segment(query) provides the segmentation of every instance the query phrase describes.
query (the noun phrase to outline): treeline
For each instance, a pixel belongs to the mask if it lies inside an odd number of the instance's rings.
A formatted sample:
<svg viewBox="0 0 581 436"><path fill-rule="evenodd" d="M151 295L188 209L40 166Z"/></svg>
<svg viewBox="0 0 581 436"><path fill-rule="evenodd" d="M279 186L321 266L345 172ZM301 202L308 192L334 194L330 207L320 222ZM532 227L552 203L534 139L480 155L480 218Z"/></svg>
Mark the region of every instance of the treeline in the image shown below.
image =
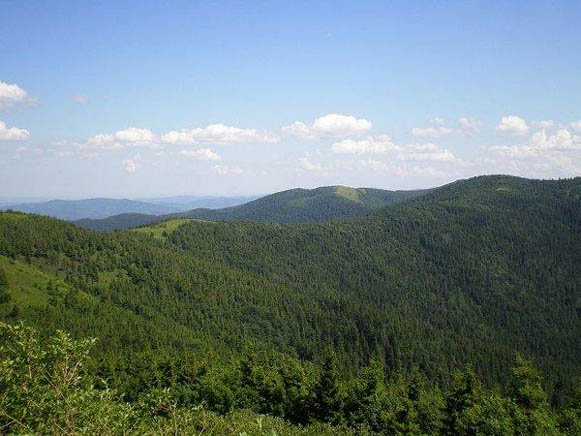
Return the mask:
<svg viewBox="0 0 581 436"><path fill-rule="evenodd" d="M0 428L7 434L67 435L182 435L193 434L226 435L255 434L260 435L323 435L466 436L577 436L581 431L581 385L559 410L550 408L540 373L527 361L517 356L506 385L486 390L471 366L455 372L450 385L445 391L432 384L416 369L407 375L397 374L386 380L381 363L373 360L354 377L347 380L340 376L335 353L327 348L317 366L305 365L274 354L252 354L231 365L224 365L215 360L210 366L193 361L185 363L180 371L174 374L175 384L167 386L148 386L134 398L128 399L108 388L104 379L89 370L88 357L96 340L74 340L62 331L47 339L41 339L33 329L19 325L2 324L0 328L1 359L0 364Z"/></svg>

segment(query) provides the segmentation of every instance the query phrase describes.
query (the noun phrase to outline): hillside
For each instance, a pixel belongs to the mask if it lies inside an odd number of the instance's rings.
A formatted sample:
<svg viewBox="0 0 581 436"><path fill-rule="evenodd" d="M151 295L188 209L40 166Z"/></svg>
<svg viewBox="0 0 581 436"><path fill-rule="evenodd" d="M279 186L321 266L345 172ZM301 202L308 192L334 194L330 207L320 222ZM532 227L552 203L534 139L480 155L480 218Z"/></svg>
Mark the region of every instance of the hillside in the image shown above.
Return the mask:
<svg viewBox="0 0 581 436"><path fill-rule="evenodd" d="M157 215L151 215L135 213L123 213L100 219L93 219L87 218L73 221L74 224L79 227L92 230L108 231L115 230L124 230L153 223L164 219Z"/></svg>
<svg viewBox="0 0 581 436"><path fill-rule="evenodd" d="M356 189L342 186L332 186L313 189L294 189L270 195L236 207L214 210L200 209L187 212L182 216L213 221L243 221L288 223L309 222L320 222L363 214L373 210L394 204L416 196L422 195L427 191L389 191L377 189L363 188Z"/></svg>
<svg viewBox="0 0 581 436"><path fill-rule="evenodd" d="M560 403L581 368L581 179L540 181L501 176L487 176L456 182L421 196L352 220L295 224L174 220L126 232L94 233L49 218L15 213L0 213L0 269L6 270L8 298L0 305L0 316L11 323L23 319L47 334L61 327L80 337L97 336L101 341L94 351L95 371L131 398L137 398L145 389L170 385L219 412L246 407L301 423L301 419L332 420L309 406L311 392L317 392L317 374L325 372L328 348L338 355L339 371L347 380L362 373L361 366L378 360L382 374L394 383L399 375L422 374L427 386L454 387L454 371L470 362L488 386L509 384L515 351L534 359L544 375L554 403Z"/></svg>
<svg viewBox="0 0 581 436"><path fill-rule="evenodd" d="M177 216L212 221L242 221L287 223L318 222L344 218L367 213L377 209L398 203L407 199L425 194L428 190L400 191L391 191L367 188L350 188L342 186L331 186L312 189L293 189L266 196L237 206L219 209L200 208L178 214L171 214L156 218L146 215L114 216L99 220L82 220L75 223L81 227L96 230L126 229L139 226L160 220L170 219Z"/></svg>

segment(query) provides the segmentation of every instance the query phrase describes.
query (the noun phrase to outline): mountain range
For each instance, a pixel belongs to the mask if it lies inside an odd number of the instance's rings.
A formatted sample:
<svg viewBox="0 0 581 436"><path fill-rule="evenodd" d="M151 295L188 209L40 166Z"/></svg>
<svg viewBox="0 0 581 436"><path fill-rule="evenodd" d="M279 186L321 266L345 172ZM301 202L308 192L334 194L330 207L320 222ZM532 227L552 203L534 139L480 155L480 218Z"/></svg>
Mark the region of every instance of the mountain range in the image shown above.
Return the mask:
<svg viewBox="0 0 581 436"><path fill-rule="evenodd" d="M39 202L13 203L7 202L0 204L0 210L14 210L29 213L33 213L71 221L85 219L101 219L120 214L142 214L155 216L186 211L196 208L205 207L221 208L240 204L256 198L256 196L224 197L210 197L178 196L174 197L151 198L146 201L139 201L126 199L97 198L77 200L54 200Z"/></svg>
<svg viewBox="0 0 581 436"><path fill-rule="evenodd" d="M77 225L84 228L96 230L103 230L126 229L178 217L214 221L247 221L289 223L308 222L319 222L350 217L367 213L380 208L392 205L411 198L425 194L429 190L394 191L366 188L351 188L343 186L330 186L313 189L293 189L265 196L236 206L219 209L199 208L185 212L156 216L144 214L124 214L101 219L88 219L76 221Z"/></svg>

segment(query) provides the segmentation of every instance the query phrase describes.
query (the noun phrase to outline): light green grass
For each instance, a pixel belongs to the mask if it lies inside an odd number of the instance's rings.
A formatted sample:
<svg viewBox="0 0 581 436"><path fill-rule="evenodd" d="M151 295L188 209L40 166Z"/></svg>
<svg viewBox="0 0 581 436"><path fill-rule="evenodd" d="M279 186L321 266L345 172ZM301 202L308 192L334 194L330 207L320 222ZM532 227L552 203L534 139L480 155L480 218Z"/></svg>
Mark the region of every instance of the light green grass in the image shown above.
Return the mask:
<svg viewBox="0 0 581 436"><path fill-rule="evenodd" d="M148 234L153 234L154 238L160 239L164 239L164 232L169 235L170 234L183 224L194 221L202 221L184 218L179 219L174 219L153 224L148 226L131 229L131 231Z"/></svg>
<svg viewBox="0 0 581 436"><path fill-rule="evenodd" d="M359 203L361 202L360 193L355 189L343 186L337 186L335 189L335 194L339 196L347 199L354 202Z"/></svg>
<svg viewBox="0 0 581 436"><path fill-rule="evenodd" d="M5 271L8 282L8 286L7 290L16 304L41 306L47 304L51 295L62 295L70 290L70 287L57 277L43 272L31 265L15 260L0 255L0 267Z"/></svg>

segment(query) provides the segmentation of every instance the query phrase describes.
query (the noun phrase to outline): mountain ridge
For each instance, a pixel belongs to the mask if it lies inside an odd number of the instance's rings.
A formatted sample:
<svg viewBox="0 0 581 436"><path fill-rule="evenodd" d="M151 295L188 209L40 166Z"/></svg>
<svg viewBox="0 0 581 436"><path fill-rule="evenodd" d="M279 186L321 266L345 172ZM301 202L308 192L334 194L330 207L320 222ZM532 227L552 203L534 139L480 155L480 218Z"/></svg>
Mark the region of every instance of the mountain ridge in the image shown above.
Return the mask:
<svg viewBox="0 0 581 436"><path fill-rule="evenodd" d="M287 223L300 222L316 222L340 219L371 212L376 209L398 203L407 199L425 194L428 190L400 190L392 191L373 188L352 188L340 185L333 185L311 189L295 188L268 195L240 205L219 209L200 208L185 212L170 214L154 218L147 215L127 217L114 216L99 220L82 220L75 223L81 227L94 230L104 230L125 229L174 218L192 218L211 221L246 221Z"/></svg>

